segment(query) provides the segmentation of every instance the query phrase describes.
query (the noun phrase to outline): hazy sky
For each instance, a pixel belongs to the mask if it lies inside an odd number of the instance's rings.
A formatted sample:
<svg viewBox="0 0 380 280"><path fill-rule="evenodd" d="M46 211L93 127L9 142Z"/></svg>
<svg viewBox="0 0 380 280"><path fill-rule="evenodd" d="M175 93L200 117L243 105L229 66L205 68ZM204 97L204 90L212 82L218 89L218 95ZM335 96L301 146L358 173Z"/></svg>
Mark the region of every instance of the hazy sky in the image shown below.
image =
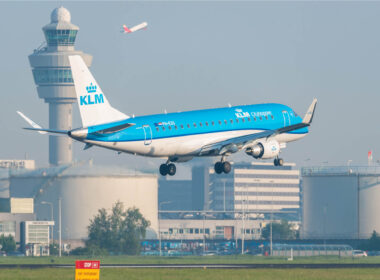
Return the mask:
<svg viewBox="0 0 380 280"><path fill-rule="evenodd" d="M180 2L0 2L0 80L1 84L0 131L1 135L0 158L24 158L25 154L42 166L48 163L48 137L20 129L26 125L14 111L20 110L44 127L48 125L48 105L38 98L27 56L45 40L41 28L50 22L50 12L61 4L71 12L72 23L80 27L75 47L94 56L91 70L112 105L123 112L136 115L207 108L267 102L285 103L302 116L315 96L319 101L310 134L302 140L288 145L281 155L285 160L302 165L326 163L333 164L345 164L351 159L353 165L366 164L368 150L373 149L375 160L380 159L380 127L379 123L380 79L380 2ZM157 167L160 161L124 155L98 148L82 151L83 144L74 144L74 158L79 160L93 158L96 163L146 164ZM121 24L134 25L146 20L149 25L147 30L125 35L119 32ZM75 106L73 127L80 126L79 114ZM233 159L251 160L243 152Z"/></svg>

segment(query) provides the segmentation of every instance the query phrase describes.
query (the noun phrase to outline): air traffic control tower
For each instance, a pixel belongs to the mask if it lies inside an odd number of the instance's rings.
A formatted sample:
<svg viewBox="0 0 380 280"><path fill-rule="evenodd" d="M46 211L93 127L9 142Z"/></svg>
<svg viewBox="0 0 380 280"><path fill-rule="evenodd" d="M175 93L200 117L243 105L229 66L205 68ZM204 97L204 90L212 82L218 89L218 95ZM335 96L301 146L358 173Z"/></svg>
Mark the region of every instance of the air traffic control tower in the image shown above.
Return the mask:
<svg viewBox="0 0 380 280"><path fill-rule="evenodd" d="M29 55L29 59L38 93L39 97L44 99L49 105L49 128L63 130L68 130L72 128L72 104L76 102L76 94L69 61L68 56L73 55L81 55L88 67L91 65L92 59L91 55L75 50L74 47L76 36L79 29L76 25L72 24L70 12L65 7L60 7L53 10L51 14L51 23L42 28L47 42L34 51L33 54ZM49 136L49 161L51 165L58 165L70 163L72 160L72 139L66 136Z"/></svg>

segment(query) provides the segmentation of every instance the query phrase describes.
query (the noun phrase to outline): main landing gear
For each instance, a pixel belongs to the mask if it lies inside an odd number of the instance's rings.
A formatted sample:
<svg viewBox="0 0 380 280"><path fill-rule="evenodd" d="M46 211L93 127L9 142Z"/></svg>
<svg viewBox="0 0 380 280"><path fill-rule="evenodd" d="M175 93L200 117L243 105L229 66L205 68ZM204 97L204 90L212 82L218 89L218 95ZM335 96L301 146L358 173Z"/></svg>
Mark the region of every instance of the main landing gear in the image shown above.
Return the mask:
<svg viewBox="0 0 380 280"><path fill-rule="evenodd" d="M285 161L281 158L275 158L274 161L274 166L283 166L284 162Z"/></svg>
<svg viewBox="0 0 380 280"><path fill-rule="evenodd" d="M176 174L176 166L172 163L164 163L166 164L161 164L159 170L161 175L164 176L168 175L173 176Z"/></svg>
<svg viewBox="0 0 380 280"><path fill-rule="evenodd" d="M214 169L217 174L221 174L223 172L227 174L228 173L231 171L231 164L227 161L219 161L221 162L216 162L214 168Z"/></svg>

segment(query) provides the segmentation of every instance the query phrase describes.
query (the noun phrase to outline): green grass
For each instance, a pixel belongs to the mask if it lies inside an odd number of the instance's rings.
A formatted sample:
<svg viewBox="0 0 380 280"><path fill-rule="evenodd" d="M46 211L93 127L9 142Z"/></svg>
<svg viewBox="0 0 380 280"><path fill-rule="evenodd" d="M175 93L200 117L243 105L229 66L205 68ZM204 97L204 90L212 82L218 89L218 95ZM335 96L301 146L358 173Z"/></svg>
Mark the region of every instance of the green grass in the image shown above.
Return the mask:
<svg viewBox="0 0 380 280"><path fill-rule="evenodd" d="M379 279L380 269L326 269L328 270L316 269L251 269L226 270L216 269L138 269L116 268L102 268L100 274L100 280L126 279L130 280L141 279L148 280L152 279L157 280L161 279L165 280L180 279L186 280L199 279L215 280L226 279L231 280L266 279L297 280L306 279L310 280L319 279L353 279L357 280L364 279ZM0 269L0 279L10 279L14 280L23 279L70 279L74 279L74 269L52 268L48 269Z"/></svg>
<svg viewBox="0 0 380 280"><path fill-rule="evenodd" d="M281 257L274 258L268 257L244 255L245 256L238 255L236 256L205 256L167 257L145 256L122 256L92 257L83 257L67 256L59 258L60 257L0 257L0 264L74 264L76 259L89 259L100 260L102 264L204 264L246 264L255 263L259 264L264 263L291 263L285 259L287 258ZM380 257L355 258L345 257L340 258L335 256L330 256L328 257L322 256L320 257L295 257L293 263L380 263Z"/></svg>

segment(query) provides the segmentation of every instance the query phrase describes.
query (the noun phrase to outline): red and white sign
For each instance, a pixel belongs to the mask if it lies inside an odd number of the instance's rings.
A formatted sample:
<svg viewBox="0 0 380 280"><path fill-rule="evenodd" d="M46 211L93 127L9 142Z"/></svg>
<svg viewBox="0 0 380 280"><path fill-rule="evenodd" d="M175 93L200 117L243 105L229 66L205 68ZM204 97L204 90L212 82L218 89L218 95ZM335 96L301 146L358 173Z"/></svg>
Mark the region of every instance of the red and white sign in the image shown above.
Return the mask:
<svg viewBox="0 0 380 280"><path fill-rule="evenodd" d="M79 260L81 261L76 261L75 268L76 266L75 273L75 280L99 280L100 272L100 261L86 260Z"/></svg>

